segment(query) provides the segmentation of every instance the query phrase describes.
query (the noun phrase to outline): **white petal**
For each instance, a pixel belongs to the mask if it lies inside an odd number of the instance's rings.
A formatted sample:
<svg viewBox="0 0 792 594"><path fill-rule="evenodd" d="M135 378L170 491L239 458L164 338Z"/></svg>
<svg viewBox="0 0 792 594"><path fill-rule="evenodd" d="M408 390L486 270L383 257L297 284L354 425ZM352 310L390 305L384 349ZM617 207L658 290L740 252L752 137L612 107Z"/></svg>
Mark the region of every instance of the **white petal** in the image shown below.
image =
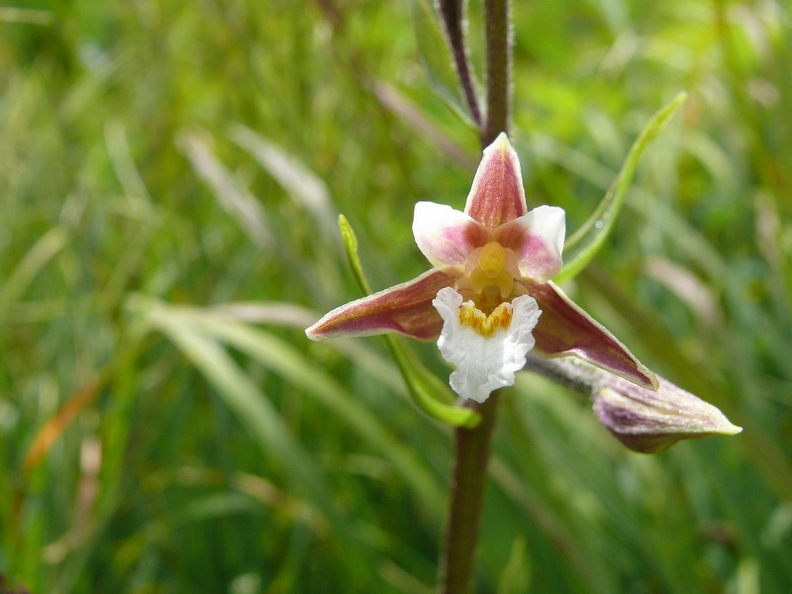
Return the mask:
<svg viewBox="0 0 792 594"><path fill-rule="evenodd" d="M487 231L469 216L448 206L425 201L416 203L414 212L413 231L417 245L433 266L445 272L463 272L473 250L486 243Z"/></svg>
<svg viewBox="0 0 792 594"><path fill-rule="evenodd" d="M532 333L541 313L535 300L527 295L517 297L511 302L512 320L508 328L498 330L490 336L483 336L475 329L460 322L459 310L462 305L462 296L452 288L448 287L440 290L432 303L445 322L437 345L444 358L458 367L450 376L450 386L460 396L480 402L485 401L493 390L514 384L514 373L524 367L527 353L533 348L535 342Z"/></svg>
<svg viewBox="0 0 792 594"><path fill-rule="evenodd" d="M517 257L517 263L521 277L541 283L550 279L560 270L562 263L562 252L565 235L565 213L563 209L544 205L536 208L524 215L499 227L497 231L497 240L505 247L511 248Z"/></svg>
<svg viewBox="0 0 792 594"><path fill-rule="evenodd" d="M527 219L531 220L530 227L546 241L548 245L552 246L559 257L561 256L565 237L565 212L562 208L548 205L542 205L532 210L525 215Z"/></svg>

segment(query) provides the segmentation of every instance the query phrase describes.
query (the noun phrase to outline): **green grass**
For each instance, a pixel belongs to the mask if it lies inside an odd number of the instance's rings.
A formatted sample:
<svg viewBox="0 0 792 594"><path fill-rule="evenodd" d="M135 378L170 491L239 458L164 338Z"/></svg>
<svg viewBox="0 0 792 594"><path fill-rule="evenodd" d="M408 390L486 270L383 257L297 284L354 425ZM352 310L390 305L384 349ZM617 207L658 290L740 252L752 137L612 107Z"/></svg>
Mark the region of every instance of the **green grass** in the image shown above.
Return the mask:
<svg viewBox="0 0 792 594"><path fill-rule="evenodd" d="M408 2L120 2L39 0L0 11L0 574L35 593L318 592L431 592L435 579L451 454L450 432L415 410L382 338L309 343L302 332L318 315L359 295L335 225L342 212L358 234L363 265L376 290L410 278L427 268L410 235L413 203L427 199L462 207L478 155L476 134L437 93L449 79L445 59L430 59L431 77L423 69ZM480 550L479 592L516 593L788 593L792 588L792 123L792 34L788 1L534 2L515 3L514 133L530 202L564 206L571 233L585 223L613 182L633 141L654 112L683 90L690 98L644 155L614 231L593 264L566 289L575 299L623 340L649 367L723 409L744 431L740 436L683 443L652 457L627 452L597 422L587 402L540 378L524 374L502 401ZM432 345L408 345L442 379L450 372ZM479 3L473 2L470 26L478 33Z"/></svg>

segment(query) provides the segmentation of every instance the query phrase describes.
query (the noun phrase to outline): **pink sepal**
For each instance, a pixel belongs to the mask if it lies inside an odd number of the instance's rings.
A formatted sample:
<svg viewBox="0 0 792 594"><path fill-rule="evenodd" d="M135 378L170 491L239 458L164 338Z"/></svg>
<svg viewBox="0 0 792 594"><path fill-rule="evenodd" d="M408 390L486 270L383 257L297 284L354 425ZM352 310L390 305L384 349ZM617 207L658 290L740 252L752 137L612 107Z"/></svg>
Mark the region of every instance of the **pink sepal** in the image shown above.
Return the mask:
<svg viewBox="0 0 792 594"><path fill-rule="evenodd" d="M551 282L540 284L528 287L529 292L537 301L542 314L534 331L536 342L536 350L545 357L575 355L595 365L618 375L638 385L654 391L659 386L656 375L638 361L632 353L608 331L568 298L559 287Z"/></svg>
<svg viewBox="0 0 792 594"><path fill-rule="evenodd" d="M318 340L348 336L363 336L379 334L386 332L396 332L421 340L432 340L438 337L442 328L442 321L432 302L440 288L453 285L453 279L444 273L436 270L431 270L414 279L341 306L328 313L315 324L306 330L307 337Z"/></svg>
<svg viewBox="0 0 792 594"><path fill-rule="evenodd" d="M465 213L489 229L494 229L502 224L513 220L525 214L527 210L519 160L505 133L501 133L495 141L484 150L482 160L475 175L465 208Z"/></svg>

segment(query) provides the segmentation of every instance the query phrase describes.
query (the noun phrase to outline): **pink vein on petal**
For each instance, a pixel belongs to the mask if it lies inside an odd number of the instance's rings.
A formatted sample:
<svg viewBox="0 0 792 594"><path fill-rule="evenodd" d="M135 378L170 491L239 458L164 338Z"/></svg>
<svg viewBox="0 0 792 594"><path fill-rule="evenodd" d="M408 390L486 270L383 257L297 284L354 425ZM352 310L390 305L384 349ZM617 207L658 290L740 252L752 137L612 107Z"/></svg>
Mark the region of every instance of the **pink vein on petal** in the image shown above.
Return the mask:
<svg viewBox="0 0 792 594"><path fill-rule="evenodd" d="M491 229L526 214L527 209L519 160L506 135L502 132L491 146L485 149L482 160L478 168L466 203L465 212L476 221Z"/></svg>

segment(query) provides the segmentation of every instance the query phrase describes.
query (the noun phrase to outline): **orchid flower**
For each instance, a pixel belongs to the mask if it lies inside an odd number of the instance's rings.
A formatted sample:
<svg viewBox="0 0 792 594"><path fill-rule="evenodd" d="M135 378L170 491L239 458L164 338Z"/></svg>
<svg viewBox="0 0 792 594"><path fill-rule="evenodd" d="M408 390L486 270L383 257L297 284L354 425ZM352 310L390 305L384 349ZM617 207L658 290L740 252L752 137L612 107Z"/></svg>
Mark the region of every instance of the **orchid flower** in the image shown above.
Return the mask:
<svg viewBox="0 0 792 594"><path fill-rule="evenodd" d="M422 340L437 340L442 356L457 367L450 377L450 385L458 395L482 403L494 389L514 384L514 373L524 367L527 353L532 350L544 357L576 356L652 391L658 387L657 378L628 351L615 337L566 296L550 279L561 269L566 217L561 207L541 206L528 212L523 187L519 160L506 135L502 133L484 152L463 212L432 202L418 202L415 207L413 231L417 245L434 268L412 280L335 308L305 332L313 340L345 336L360 336L394 332Z"/></svg>

